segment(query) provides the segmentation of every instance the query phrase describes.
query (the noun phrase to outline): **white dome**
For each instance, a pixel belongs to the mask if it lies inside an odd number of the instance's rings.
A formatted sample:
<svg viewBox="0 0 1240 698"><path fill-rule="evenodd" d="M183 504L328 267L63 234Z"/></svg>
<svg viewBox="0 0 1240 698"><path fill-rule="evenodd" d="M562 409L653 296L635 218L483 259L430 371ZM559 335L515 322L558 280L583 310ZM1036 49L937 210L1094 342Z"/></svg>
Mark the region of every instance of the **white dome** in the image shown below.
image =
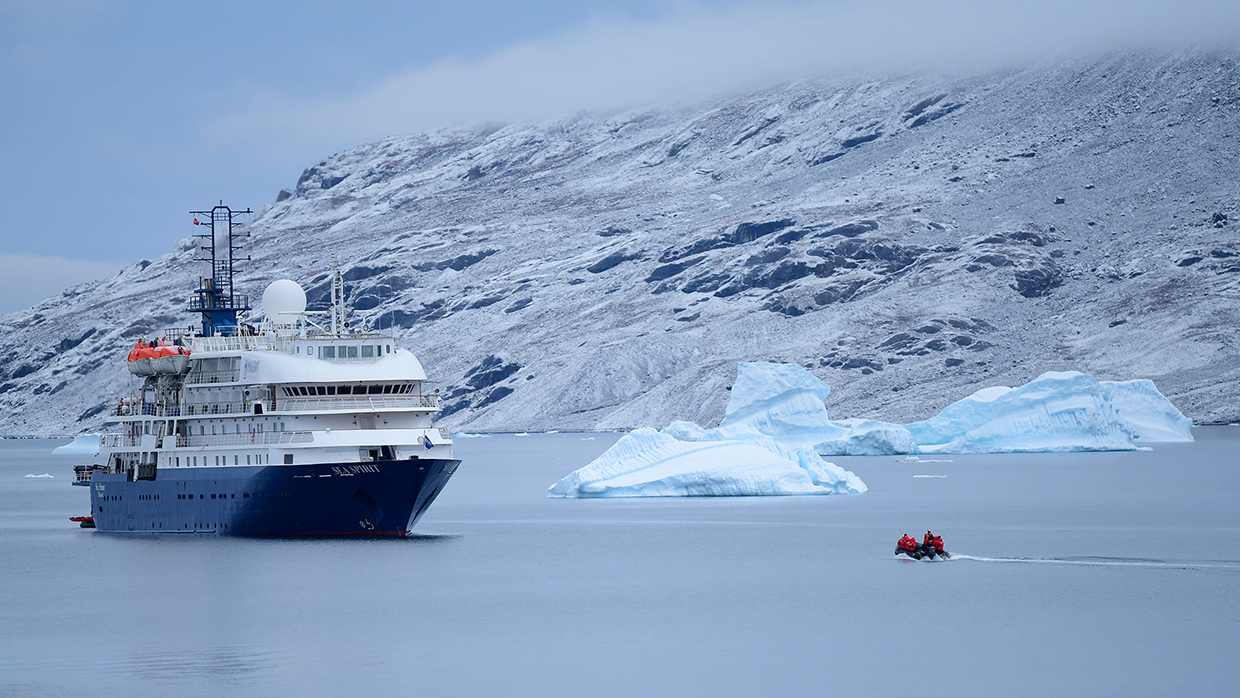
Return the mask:
<svg viewBox="0 0 1240 698"><path fill-rule="evenodd" d="M270 284L263 293L262 304L264 313L271 322L277 325L290 325L295 324L298 314L304 312L306 305L306 295L301 286L292 280L282 279Z"/></svg>

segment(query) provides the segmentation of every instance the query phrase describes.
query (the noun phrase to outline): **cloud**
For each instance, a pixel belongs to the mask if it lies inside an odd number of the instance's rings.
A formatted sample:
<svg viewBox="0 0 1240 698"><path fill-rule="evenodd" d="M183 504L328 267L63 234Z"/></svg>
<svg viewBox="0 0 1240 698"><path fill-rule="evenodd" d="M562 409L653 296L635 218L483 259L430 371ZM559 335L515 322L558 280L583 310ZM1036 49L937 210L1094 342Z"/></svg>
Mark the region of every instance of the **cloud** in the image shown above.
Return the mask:
<svg viewBox="0 0 1240 698"><path fill-rule="evenodd" d="M116 273L124 265L116 263L64 259L60 257L23 254L0 254L0 314L6 314L27 308L58 294L70 287Z"/></svg>
<svg viewBox="0 0 1240 698"><path fill-rule="evenodd" d="M206 126L211 136L224 141L248 141L266 149L293 146L344 147L390 135L414 133L460 123L534 121L586 110L604 110L661 102L689 102L789 79L854 72L923 69L974 70L994 68L1082 51L1223 41L1238 36L1240 3L1211 0L1140 0L1008 2L949 0L934 2L891 1L879 4L853 2L750 4L722 10L688 9L658 20L592 22L549 40L510 46L474 61L448 60L393 73L359 93L323 99L272 94Z"/></svg>

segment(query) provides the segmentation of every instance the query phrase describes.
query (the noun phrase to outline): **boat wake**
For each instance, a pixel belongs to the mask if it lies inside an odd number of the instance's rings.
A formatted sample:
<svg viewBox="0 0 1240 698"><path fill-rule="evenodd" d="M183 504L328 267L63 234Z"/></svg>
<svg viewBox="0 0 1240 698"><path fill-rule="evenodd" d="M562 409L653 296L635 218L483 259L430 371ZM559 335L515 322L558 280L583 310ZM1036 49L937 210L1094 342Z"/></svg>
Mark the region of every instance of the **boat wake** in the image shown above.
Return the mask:
<svg viewBox="0 0 1240 698"><path fill-rule="evenodd" d="M1057 558L1027 557L988 557L953 553L950 560L966 560L978 562L1039 564L1116 567L1135 567L1173 569L1219 569L1240 572L1240 560L1168 560L1144 558L1089 556Z"/></svg>

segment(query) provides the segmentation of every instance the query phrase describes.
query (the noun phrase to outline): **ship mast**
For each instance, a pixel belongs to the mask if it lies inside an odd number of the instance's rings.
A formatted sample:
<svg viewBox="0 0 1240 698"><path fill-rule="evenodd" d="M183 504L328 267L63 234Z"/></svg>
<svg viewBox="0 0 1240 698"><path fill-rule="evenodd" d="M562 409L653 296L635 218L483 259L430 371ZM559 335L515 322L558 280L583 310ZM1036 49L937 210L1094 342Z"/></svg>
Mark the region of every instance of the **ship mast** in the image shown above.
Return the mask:
<svg viewBox="0 0 1240 698"><path fill-rule="evenodd" d="M233 293L233 267L240 245L235 242L233 216L253 213L250 209L234 211L221 203L208 211L192 211L195 225L210 225L210 232L197 235L210 241L199 248L210 255L195 260L210 263L211 278L200 278L199 286L195 291L196 297L190 302L189 312L199 312L202 316L202 336L230 336L239 333L238 313L250 310L248 296ZM207 222L199 221L199 216L207 217Z"/></svg>

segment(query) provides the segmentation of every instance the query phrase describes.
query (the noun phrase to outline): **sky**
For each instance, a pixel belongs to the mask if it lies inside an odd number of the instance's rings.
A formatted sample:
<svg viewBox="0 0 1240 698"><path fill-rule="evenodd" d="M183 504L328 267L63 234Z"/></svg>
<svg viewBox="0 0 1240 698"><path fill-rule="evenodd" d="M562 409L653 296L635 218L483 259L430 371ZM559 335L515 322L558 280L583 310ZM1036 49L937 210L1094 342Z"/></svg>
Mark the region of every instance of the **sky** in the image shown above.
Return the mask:
<svg viewBox="0 0 1240 698"><path fill-rule="evenodd" d="M0 0L0 205L0 314L22 309L77 283L113 273L125 264L166 254L191 231L189 210L208 209L220 199L234 208L259 209L295 183L303 169L336 152L379 138L468 123L537 121L573 113L706 98L792 79L855 70L972 69L1124 44L1224 41L1240 37L1240 2L1217 0L1058 0L991 2L967 0L861 2L857 0L732 0L716 2L633 0L456 0L452 2L214 2L209 4L75 0Z"/></svg>

